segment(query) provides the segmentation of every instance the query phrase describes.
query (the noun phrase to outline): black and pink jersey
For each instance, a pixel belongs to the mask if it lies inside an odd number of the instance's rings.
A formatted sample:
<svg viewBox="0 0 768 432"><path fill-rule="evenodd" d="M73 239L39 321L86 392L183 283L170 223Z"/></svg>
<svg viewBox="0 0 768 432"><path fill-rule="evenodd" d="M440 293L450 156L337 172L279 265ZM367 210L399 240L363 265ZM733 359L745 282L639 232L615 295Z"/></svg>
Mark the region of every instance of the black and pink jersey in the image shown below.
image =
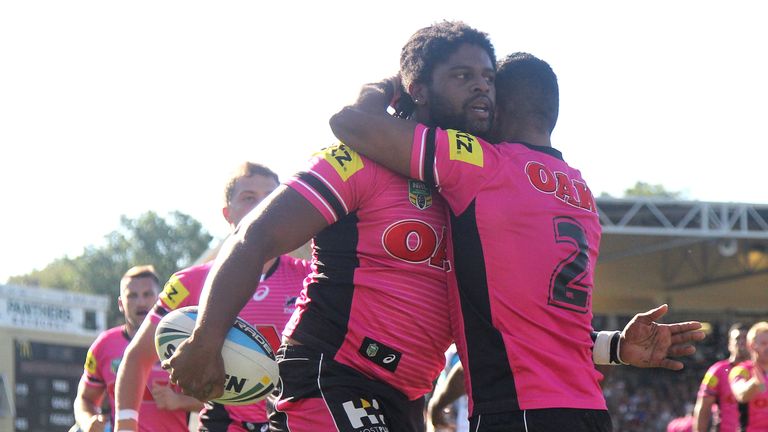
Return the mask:
<svg viewBox="0 0 768 432"><path fill-rule="evenodd" d="M735 364L728 359L724 359L713 364L706 372L699 388L698 397L714 397L718 409L720 421L718 428L718 432L737 432L739 429L739 405L732 392L729 380L729 373Z"/></svg>
<svg viewBox="0 0 768 432"><path fill-rule="evenodd" d="M451 284L451 306L455 313L454 333L465 370L472 415L517 410L552 408L607 409L598 381L603 378L593 365L591 336L593 274L597 260L601 229L593 197L580 173L566 164L557 150L518 143L492 145L464 132L428 128L420 124L415 133L411 166L412 176L437 187L449 206L455 278Z"/></svg>
<svg viewBox="0 0 768 432"><path fill-rule="evenodd" d="M302 288L304 280L311 271L309 264L302 260L285 255L279 257L265 274L248 302L240 312L238 316L256 328L269 342L275 351L280 347L280 333L293 312L295 302ZM148 317L156 325L163 316L171 311L182 307L198 305L205 281L213 263L210 262L187 268L175 273L165 285L155 306ZM241 422L263 423L267 421L266 401L261 401L253 404L238 406L224 406L230 419L236 423ZM209 409L205 408L202 413Z"/></svg>
<svg viewBox="0 0 768 432"><path fill-rule="evenodd" d="M749 402L738 404L739 417L739 431L752 432L760 432L768 430L768 390L763 390L752 397ZM768 379L768 375L762 368L758 367L753 360L747 360L734 366L729 373L728 377L731 388L736 383L742 383L750 380L757 374L763 374L763 383Z"/></svg>
<svg viewBox="0 0 768 432"><path fill-rule="evenodd" d="M444 353L451 342L449 312L446 307L447 301L446 273L451 269L446 256L447 231L444 201L422 182L401 177L357 153L342 143L316 154L307 170L297 175L286 183L310 202L331 224L313 238L313 263L315 271L297 303L297 309L286 328L285 335L326 354L370 378L388 383L412 400L427 394L444 365Z"/></svg>
<svg viewBox="0 0 768 432"><path fill-rule="evenodd" d="M111 418L113 423L115 418L115 391L117 372L125 351L130 342L130 338L124 326L119 326L107 330L100 334L91 346L88 352L81 381L88 387L104 389L107 393L110 401ZM168 373L160 367L160 363L156 362L153 366L144 389L139 410L139 432L152 432L161 430L172 432L188 432L187 419L187 413L182 410L166 410L158 408L153 398L151 390L155 382L164 385L169 385ZM181 391L174 386L174 391Z"/></svg>

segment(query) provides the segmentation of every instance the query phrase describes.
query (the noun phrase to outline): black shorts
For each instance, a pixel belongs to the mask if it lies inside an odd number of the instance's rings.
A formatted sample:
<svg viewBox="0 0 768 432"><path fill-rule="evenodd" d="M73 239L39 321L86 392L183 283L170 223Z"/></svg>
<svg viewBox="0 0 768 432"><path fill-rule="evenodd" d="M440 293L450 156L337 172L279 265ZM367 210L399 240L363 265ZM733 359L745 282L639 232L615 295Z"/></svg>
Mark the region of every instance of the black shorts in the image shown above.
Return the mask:
<svg viewBox="0 0 768 432"><path fill-rule="evenodd" d="M424 418L424 397L410 402L404 395L387 384L369 379L353 369L334 361L327 356L306 346L283 345L277 352L281 380L267 404L272 432L421 432L425 431Z"/></svg>
<svg viewBox="0 0 768 432"><path fill-rule="evenodd" d="M217 403L205 402L206 407L205 411L201 413L199 418L200 422L198 432L263 432L268 431L268 423L260 423L241 421L231 418L228 412L223 405Z"/></svg>
<svg viewBox="0 0 768 432"><path fill-rule="evenodd" d="M518 411L477 415L470 418L470 431L477 432L560 432L564 431L573 432L612 432L612 425L610 416L607 410L595 410L558 408L556 409L545 409Z"/></svg>

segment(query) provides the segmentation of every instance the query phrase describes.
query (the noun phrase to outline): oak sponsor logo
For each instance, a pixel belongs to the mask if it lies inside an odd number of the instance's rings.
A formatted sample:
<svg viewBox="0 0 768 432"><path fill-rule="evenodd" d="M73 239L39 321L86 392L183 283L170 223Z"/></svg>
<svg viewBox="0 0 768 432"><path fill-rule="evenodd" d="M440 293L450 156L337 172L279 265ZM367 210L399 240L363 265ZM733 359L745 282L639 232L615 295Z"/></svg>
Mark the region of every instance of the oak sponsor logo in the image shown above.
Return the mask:
<svg viewBox="0 0 768 432"><path fill-rule="evenodd" d="M179 276L173 275L165 285L162 292L159 297L169 308L173 310L177 309L181 302L189 296L189 292L178 277Z"/></svg>
<svg viewBox="0 0 768 432"><path fill-rule="evenodd" d="M362 399L351 401L345 401L342 405L350 423L356 432L389 432L385 419L380 407L379 402L375 399L368 400L361 398Z"/></svg>
<svg viewBox="0 0 768 432"><path fill-rule="evenodd" d="M548 194L552 194L562 201L574 207L579 208L596 213L597 210L593 196L590 190L584 182L580 179L571 179L568 174L558 171L552 171L543 163L536 161L529 161L525 167L525 172L532 186L539 191Z"/></svg>
<svg viewBox="0 0 768 432"><path fill-rule="evenodd" d="M363 161L359 154L342 143L333 146L329 147L315 155L322 157L335 169L343 181L347 181L352 175L364 168Z"/></svg>
<svg viewBox="0 0 768 432"><path fill-rule="evenodd" d="M416 207L421 210L425 210L432 205L432 196L430 188L423 182L415 180L408 180L409 196L409 201Z"/></svg>
<svg viewBox="0 0 768 432"><path fill-rule="evenodd" d="M358 351L365 358L391 372L395 372L402 354L398 351L379 342L367 337L365 337Z"/></svg>
<svg viewBox="0 0 768 432"><path fill-rule="evenodd" d="M480 167L484 167L483 150L476 137L468 133L454 130L447 130L449 141L449 154L450 160L455 160L471 164Z"/></svg>

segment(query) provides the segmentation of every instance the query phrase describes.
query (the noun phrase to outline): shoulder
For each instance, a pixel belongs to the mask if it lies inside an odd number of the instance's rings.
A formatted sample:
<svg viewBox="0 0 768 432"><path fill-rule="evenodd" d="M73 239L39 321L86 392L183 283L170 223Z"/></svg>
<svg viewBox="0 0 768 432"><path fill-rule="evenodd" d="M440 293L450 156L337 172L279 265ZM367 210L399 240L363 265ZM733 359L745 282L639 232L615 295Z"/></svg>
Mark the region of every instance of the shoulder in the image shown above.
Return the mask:
<svg viewBox="0 0 768 432"><path fill-rule="evenodd" d="M105 349L114 344L116 340L124 339L123 332L123 326L121 325L106 330L100 334L96 339L91 346L90 350L95 353L100 352Z"/></svg>
<svg viewBox="0 0 768 432"><path fill-rule="evenodd" d="M201 276L204 278L210 270L213 264L213 261L209 261L204 263L197 265L185 268L174 273L171 277L183 278L187 278L197 276Z"/></svg>
<svg viewBox="0 0 768 432"><path fill-rule="evenodd" d="M347 181L358 173L377 168L377 164L343 143L339 142L331 146L322 149L313 155L313 165L323 165L330 169L326 170L328 174L335 172L343 181Z"/></svg>
<svg viewBox="0 0 768 432"><path fill-rule="evenodd" d="M751 375L752 365L751 361L746 361L733 366L728 376L729 380L744 379L748 379Z"/></svg>
<svg viewBox="0 0 768 432"><path fill-rule="evenodd" d="M205 263L180 270L173 274L166 283L164 290L168 289L170 287L174 287L180 284L184 286L187 290L194 289L199 285L201 288L213 264L213 260Z"/></svg>

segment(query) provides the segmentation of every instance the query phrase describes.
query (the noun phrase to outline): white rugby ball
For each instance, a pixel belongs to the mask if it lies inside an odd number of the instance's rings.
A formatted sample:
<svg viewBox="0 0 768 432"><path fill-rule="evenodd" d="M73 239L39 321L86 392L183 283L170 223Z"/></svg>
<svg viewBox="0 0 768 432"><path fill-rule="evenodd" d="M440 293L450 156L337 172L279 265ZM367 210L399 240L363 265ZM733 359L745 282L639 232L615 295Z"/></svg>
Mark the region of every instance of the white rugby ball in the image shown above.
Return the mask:
<svg viewBox="0 0 768 432"><path fill-rule="evenodd" d="M221 397L211 401L226 405L242 405L251 404L263 399L273 390L279 379L279 374L273 351L266 338L248 323L238 317L226 337L222 350L225 373L224 393ZM197 306L189 306L172 311L162 318L157 327L155 335L155 347L161 361L170 358L178 346L192 334L197 317Z"/></svg>

